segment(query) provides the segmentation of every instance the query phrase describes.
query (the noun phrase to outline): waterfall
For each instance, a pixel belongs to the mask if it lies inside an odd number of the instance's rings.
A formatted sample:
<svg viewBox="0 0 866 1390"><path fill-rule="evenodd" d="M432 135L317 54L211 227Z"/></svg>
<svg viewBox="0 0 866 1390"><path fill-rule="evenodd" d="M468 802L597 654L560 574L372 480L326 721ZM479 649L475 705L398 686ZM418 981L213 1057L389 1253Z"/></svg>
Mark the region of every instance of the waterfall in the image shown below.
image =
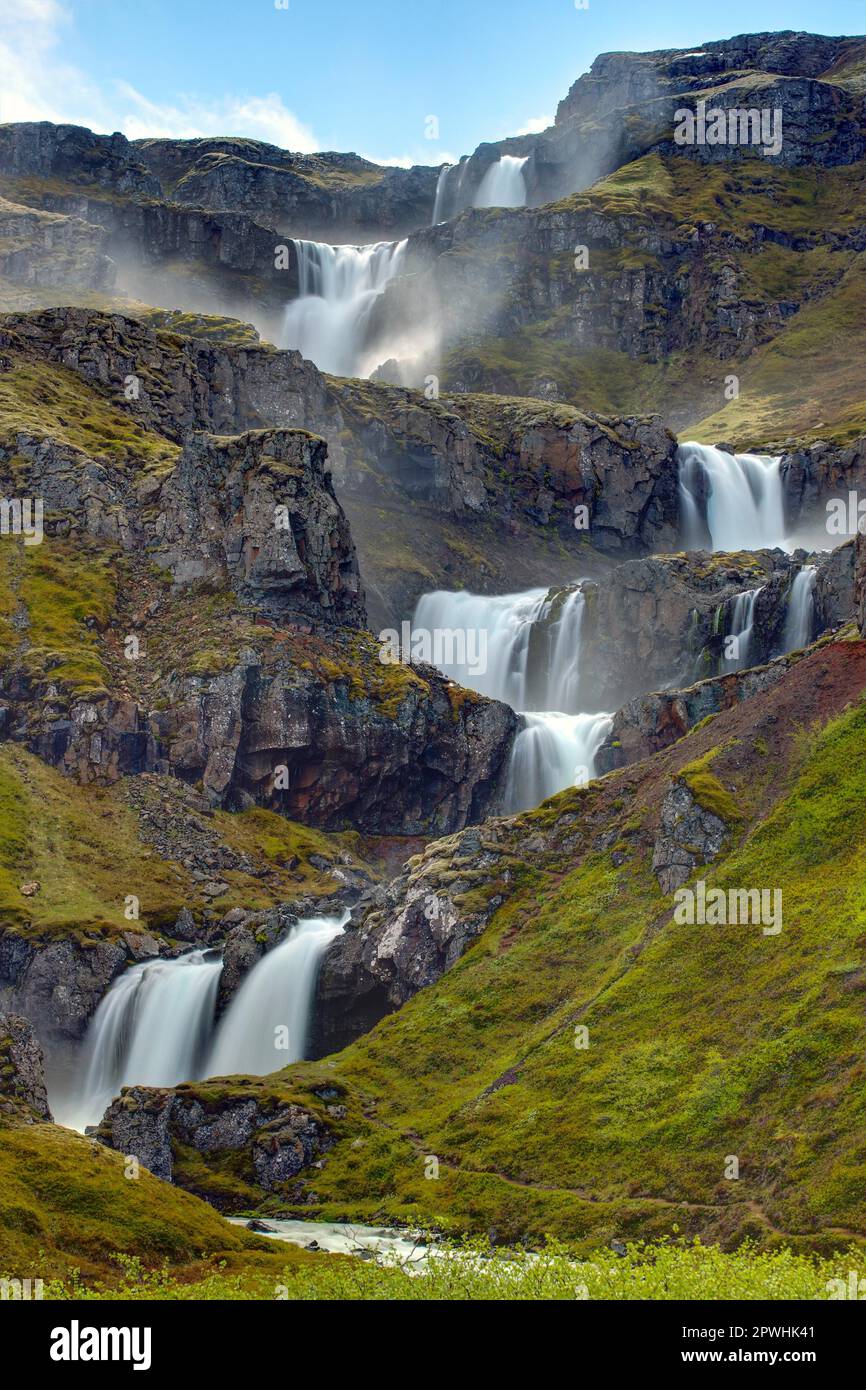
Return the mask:
<svg viewBox="0 0 866 1390"><path fill-rule="evenodd" d="M484 176L475 195L474 204L475 208L500 207L524 207L527 199L527 190L523 170L529 158L504 155L489 167Z"/></svg>
<svg viewBox="0 0 866 1390"><path fill-rule="evenodd" d="M812 566L803 566L795 576L788 595L786 619L783 635L783 653L801 650L811 642L814 619L814 593L818 570Z"/></svg>
<svg viewBox="0 0 866 1390"><path fill-rule="evenodd" d="M456 165L446 165L441 169L438 180L432 222L433 226L456 216L464 210L465 204L462 197L462 189L468 161L465 157Z"/></svg>
<svg viewBox="0 0 866 1390"><path fill-rule="evenodd" d="M485 634L487 657L486 670L480 673L460 662L442 664L441 670L459 683L522 711L557 710L576 714L579 676L579 653L585 598L579 587L566 591L533 590L513 595L487 597L464 592L436 591L420 597L411 627L429 632L472 631Z"/></svg>
<svg viewBox="0 0 866 1390"><path fill-rule="evenodd" d="M382 360L382 351L369 352L367 339L369 319L373 305L386 286L400 271L407 242L384 242L363 246L337 246L295 239L299 273L299 297L288 305L284 317L281 347L298 350L321 370L336 375L362 377L369 375Z"/></svg>
<svg viewBox="0 0 866 1390"><path fill-rule="evenodd" d="M593 778L596 754L612 726L612 717L604 714L565 714L549 712L524 714L525 727L517 734L508 770L503 809L507 815L530 809L568 786L584 784Z"/></svg>
<svg viewBox="0 0 866 1390"><path fill-rule="evenodd" d="M305 919L297 923L286 940L263 957L244 981L215 1030L214 1017L218 983L223 963L218 951L193 951L174 960L157 959L130 967L113 985L100 1003L88 1029L76 1079L68 1094L50 1097L57 1122L80 1130L99 1122L107 1107L125 1085L168 1087L214 1075L267 1074L303 1057L321 958L329 943L343 930L348 914L341 919Z"/></svg>
<svg viewBox="0 0 866 1390"><path fill-rule="evenodd" d="M441 666L445 674L480 693L503 701L524 714L524 726L516 737L508 772L504 808L508 813L527 809L570 785L592 779L595 757L612 721L607 714L581 712L581 633L586 601L580 585L564 590L534 590L514 595L487 597L464 592L432 592L419 599L412 626L415 632L482 632L488 657L483 672L460 661ZM480 643L464 641L463 649L478 651Z"/></svg>
<svg viewBox="0 0 866 1390"><path fill-rule="evenodd" d="M724 674L745 669L749 666L751 642L754 625L755 604L758 596L762 591L760 587L756 589L745 591L737 595L732 602L731 615L725 638L733 637L737 639L737 655L730 657L723 655L720 670Z"/></svg>
<svg viewBox="0 0 866 1390"><path fill-rule="evenodd" d="M733 455L712 447L695 443L684 443L679 450L679 488L683 545L687 549L705 549L734 552L786 546L780 458L747 454Z"/></svg>
<svg viewBox="0 0 866 1390"><path fill-rule="evenodd" d="M262 958L245 979L220 1023L208 1061L207 1075L267 1074L303 1058L321 958L331 941L342 932L348 917L348 913L340 921L326 918L302 920L295 926L286 940Z"/></svg>
<svg viewBox="0 0 866 1390"><path fill-rule="evenodd" d="M212 1029L216 992L223 961L217 954L195 951L174 960L157 959L130 967L113 985L101 1001L88 1029L78 1079L70 1095L51 1102L57 1122L80 1130L99 1121L108 1105L124 1086L136 1084L164 1087L203 1076L203 1066Z"/></svg>

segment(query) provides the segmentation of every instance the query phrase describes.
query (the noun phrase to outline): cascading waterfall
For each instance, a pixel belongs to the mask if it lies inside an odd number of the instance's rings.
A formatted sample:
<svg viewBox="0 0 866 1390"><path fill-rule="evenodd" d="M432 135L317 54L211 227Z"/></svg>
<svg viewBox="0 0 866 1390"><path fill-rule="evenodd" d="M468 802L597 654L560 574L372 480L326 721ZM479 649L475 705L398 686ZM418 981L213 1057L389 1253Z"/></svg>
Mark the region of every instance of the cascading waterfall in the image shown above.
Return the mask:
<svg viewBox="0 0 866 1390"><path fill-rule="evenodd" d="M432 633L476 631L485 634L487 659L483 672L463 660L443 664L441 669L454 680L489 697L502 700L524 715L524 726L516 737L506 784L504 810L511 812L527 809L568 786L592 778L596 754L612 723L609 714L581 712L580 644L585 598L579 586L565 591L533 590L522 594L488 597L463 592L433 592L419 599L412 627Z"/></svg>
<svg viewBox="0 0 866 1390"><path fill-rule="evenodd" d="M440 172L438 180L432 222L434 226L457 215L464 210L465 204L462 195L463 184L469 160L464 158L456 165L446 165Z"/></svg>
<svg viewBox="0 0 866 1390"><path fill-rule="evenodd" d="M164 1087L201 1077L212 1031L215 1000L223 960L216 953L195 951L174 960L157 959L130 967L112 986L99 1005L88 1030L76 1084L68 1096L52 1099L52 1108L57 1122L80 1130L99 1122L107 1106L123 1086L136 1084Z"/></svg>
<svg viewBox="0 0 866 1390"><path fill-rule="evenodd" d="M582 785L593 778L595 767L595 758L612 725L611 716L603 714L566 714L549 712L524 714L525 726L517 735L509 765L504 798L504 811L514 813L532 808L569 786Z"/></svg>
<svg viewBox="0 0 866 1390"><path fill-rule="evenodd" d="M722 656L721 671L725 674L745 669L750 665L750 650L754 624L756 599L762 591L760 587L756 589L745 591L737 595L733 601L726 638L736 638L736 655Z"/></svg>
<svg viewBox="0 0 866 1390"><path fill-rule="evenodd" d="M158 959L130 967L113 985L100 1004L90 1024L76 1078L68 1094L50 1097L56 1122L81 1130L97 1122L124 1085L168 1087L214 1075L266 1074L304 1056L320 962L328 945L344 928L348 915L341 919L306 919L298 922L287 939L259 961L241 987L218 1026L214 1026L215 1003L223 961L218 952L194 951L173 960Z"/></svg>
<svg viewBox="0 0 866 1390"><path fill-rule="evenodd" d="M527 199L527 188L523 170L528 161L528 157L504 155L490 166L482 179L475 196L474 203L475 208L502 207L525 207Z"/></svg>
<svg viewBox="0 0 866 1390"><path fill-rule="evenodd" d="M298 350L322 371L344 376L365 377L379 365L383 355L381 350L369 351L368 324L373 305L386 286L400 271L408 241L384 242L363 246L337 246L295 239L299 273L299 297L288 305L284 317L281 347Z"/></svg>
<svg viewBox="0 0 866 1390"><path fill-rule="evenodd" d="M286 940L260 960L241 985L220 1024L208 1062L208 1075L250 1074L265 1075L304 1057L320 961L327 947L343 930L348 917L338 920L323 918L303 920L296 925Z"/></svg>
<svg viewBox="0 0 866 1390"><path fill-rule="evenodd" d="M817 569L812 566L803 566L795 576L788 595L786 620L783 635L783 653L800 650L808 645L811 640L814 623L814 594L817 577Z"/></svg>
<svg viewBox="0 0 866 1390"><path fill-rule="evenodd" d="M780 458L747 454L732 455L710 446L686 442L679 449L679 492L681 508L682 541L685 548L732 552L777 547L787 548Z"/></svg>

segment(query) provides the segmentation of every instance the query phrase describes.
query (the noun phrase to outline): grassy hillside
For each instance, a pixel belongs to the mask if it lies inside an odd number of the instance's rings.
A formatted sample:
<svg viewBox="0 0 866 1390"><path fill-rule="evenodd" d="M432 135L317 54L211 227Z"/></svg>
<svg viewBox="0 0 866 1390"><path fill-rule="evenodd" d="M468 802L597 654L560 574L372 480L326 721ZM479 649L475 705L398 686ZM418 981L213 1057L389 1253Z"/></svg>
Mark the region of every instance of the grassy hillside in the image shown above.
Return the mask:
<svg viewBox="0 0 866 1390"><path fill-rule="evenodd" d="M611 1238L687 1235L734 1245L748 1235L760 1243L828 1250L866 1239L864 1186L863 993L866 988L866 855L858 829L866 802L866 772L861 755L866 733L866 643L840 641L807 657L774 689L708 722L672 748L579 791L566 793L513 823L513 846L524 862L480 875L472 893L506 896L484 936L444 977L338 1057L289 1069L283 1085L335 1089L349 1112L337 1128L340 1141L312 1182L321 1214L380 1220L385 1217L493 1232L504 1241L554 1234L590 1248ZM755 926L678 926L650 868L660 804L673 779L682 781L729 825L722 855L694 873L714 886L781 889L785 928L775 937ZM431 1155L439 1160L438 1180L425 1177ZM739 1179L725 1177L732 1155L739 1161ZM442 844L443 873L448 870L448 841ZM208 1190L199 1166L195 1189ZM803 715L809 691L815 714Z"/></svg>
<svg viewBox="0 0 866 1390"><path fill-rule="evenodd" d="M833 169L783 168L755 158L735 165L709 165L653 152L623 167L595 185L535 214L545 228L551 215L602 218L614 225L590 246L591 296L604 324L625 300L645 297L645 323L667 323L669 311L642 282L649 273L685 297L672 323L674 342L659 356L615 350L605 343L584 342L574 331L571 295L551 297L560 307L527 323L513 337L484 339L450 352L443 373L446 384L468 379L473 388L526 396L543 379L556 381L568 400L583 408L613 413L657 410L685 436L706 440L724 438L744 447L788 438L849 440L866 432L864 261L855 236L866 218L866 162ZM752 308L761 321L757 346L742 345L723 321L713 297L723 276L736 288L736 306ZM534 258L532 275L573 276L569 257L558 269L546 254ZM659 256L645 250L650 229L670 241L671 250ZM723 386L728 373L740 376L740 398L726 405Z"/></svg>

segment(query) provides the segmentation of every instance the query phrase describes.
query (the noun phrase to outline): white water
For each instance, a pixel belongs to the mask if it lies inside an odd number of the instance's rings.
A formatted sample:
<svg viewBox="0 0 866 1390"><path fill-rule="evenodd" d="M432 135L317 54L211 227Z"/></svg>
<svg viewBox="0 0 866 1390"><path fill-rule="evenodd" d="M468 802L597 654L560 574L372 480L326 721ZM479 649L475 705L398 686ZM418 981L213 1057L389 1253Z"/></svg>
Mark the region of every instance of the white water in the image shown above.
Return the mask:
<svg viewBox="0 0 866 1390"><path fill-rule="evenodd" d="M373 305L388 283L399 273L407 242L385 242L362 246L333 246L323 243L294 240L299 269L299 297L290 303L285 312L281 346L298 350L321 370L337 375L366 377L382 362L383 350L368 347L368 322Z"/></svg>
<svg viewBox="0 0 866 1390"><path fill-rule="evenodd" d="M550 591L540 589L514 595L488 597L469 593L436 591L420 598L412 624L414 630L482 632L486 634L487 668L481 674L462 663L441 667L450 678L487 696L504 701L525 716L525 725L515 740L507 779L504 808L508 813L527 809L569 786L590 780L594 774L595 757L612 723L609 714L581 712L580 646L585 599L579 586L551 598ZM480 650L466 639L465 649Z"/></svg>
<svg viewBox="0 0 866 1390"><path fill-rule="evenodd" d="M569 786L583 785L594 776L596 754L612 726L612 718L605 714L567 714L549 712L525 714L525 727L517 734L509 766L503 808L509 814L532 808Z"/></svg>
<svg viewBox="0 0 866 1390"><path fill-rule="evenodd" d="M524 207L527 199L527 190L523 170L529 158L503 155L496 163L492 164L485 174L475 195L474 204L475 208L500 207Z"/></svg>
<svg viewBox="0 0 866 1390"><path fill-rule="evenodd" d="M783 637L783 653L800 650L811 642L814 619L814 592L817 575L816 567L803 566L795 576L788 598L786 619Z"/></svg>
<svg viewBox="0 0 866 1390"><path fill-rule="evenodd" d="M434 226L443 221L454 217L464 210L465 204L462 197L462 188L468 163L468 159L462 159L458 165L446 165L440 172L438 180L432 222Z"/></svg>
<svg viewBox="0 0 866 1390"><path fill-rule="evenodd" d="M81 1130L99 1121L108 1105L124 1086L136 1084L163 1087L199 1078L203 1073L203 1066L212 1028L215 999L222 962L219 957L196 950L175 960L155 960L132 966L112 986L99 1005L88 1030L76 1085L69 1096L51 1099L56 1122Z"/></svg>
<svg viewBox="0 0 866 1390"><path fill-rule="evenodd" d="M265 1075L304 1057L319 965L327 945L344 930L348 915L339 921L323 918L300 921L285 941L262 958L249 974L232 1000L220 1024L208 1062L207 1075L253 1074Z"/></svg>
<svg viewBox="0 0 866 1390"><path fill-rule="evenodd" d="M68 1095L50 1097L56 1122L81 1130L97 1122L124 1085L168 1087L214 1075L267 1074L303 1057L321 958L330 942L343 931L345 919L301 919L284 942L263 957L246 978L214 1032L214 1012L222 959L214 952L194 951L173 960L155 960L131 967L115 982L98 1007L87 1033L77 1079Z"/></svg>
<svg viewBox="0 0 866 1390"><path fill-rule="evenodd" d="M734 600L730 623L726 636L738 638L737 656L723 657L721 669L724 674L745 669L749 666L751 642L754 625L755 602L762 589L758 588L738 594Z"/></svg>
<svg viewBox="0 0 866 1390"><path fill-rule="evenodd" d="M679 490L681 509L682 544L689 549L705 549L708 531L711 550L732 552L777 547L791 549L786 537L780 459L749 454L731 455L707 445L684 443L679 450ZM705 493L705 502L700 501L702 489Z"/></svg>

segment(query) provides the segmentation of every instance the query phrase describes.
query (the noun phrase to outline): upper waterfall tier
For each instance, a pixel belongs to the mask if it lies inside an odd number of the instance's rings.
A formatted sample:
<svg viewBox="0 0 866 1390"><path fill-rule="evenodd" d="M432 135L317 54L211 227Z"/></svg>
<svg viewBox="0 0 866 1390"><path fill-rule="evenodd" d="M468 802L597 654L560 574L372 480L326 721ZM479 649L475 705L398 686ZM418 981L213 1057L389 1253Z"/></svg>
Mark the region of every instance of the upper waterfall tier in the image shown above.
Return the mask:
<svg viewBox="0 0 866 1390"><path fill-rule="evenodd" d="M331 245L298 239L293 243L298 260L299 296L288 305L283 322L282 347L298 350L321 370L338 376L367 377L382 361L382 351L370 349L368 332L370 315L373 305L388 283L399 273L407 241L377 243L365 246Z"/></svg>

